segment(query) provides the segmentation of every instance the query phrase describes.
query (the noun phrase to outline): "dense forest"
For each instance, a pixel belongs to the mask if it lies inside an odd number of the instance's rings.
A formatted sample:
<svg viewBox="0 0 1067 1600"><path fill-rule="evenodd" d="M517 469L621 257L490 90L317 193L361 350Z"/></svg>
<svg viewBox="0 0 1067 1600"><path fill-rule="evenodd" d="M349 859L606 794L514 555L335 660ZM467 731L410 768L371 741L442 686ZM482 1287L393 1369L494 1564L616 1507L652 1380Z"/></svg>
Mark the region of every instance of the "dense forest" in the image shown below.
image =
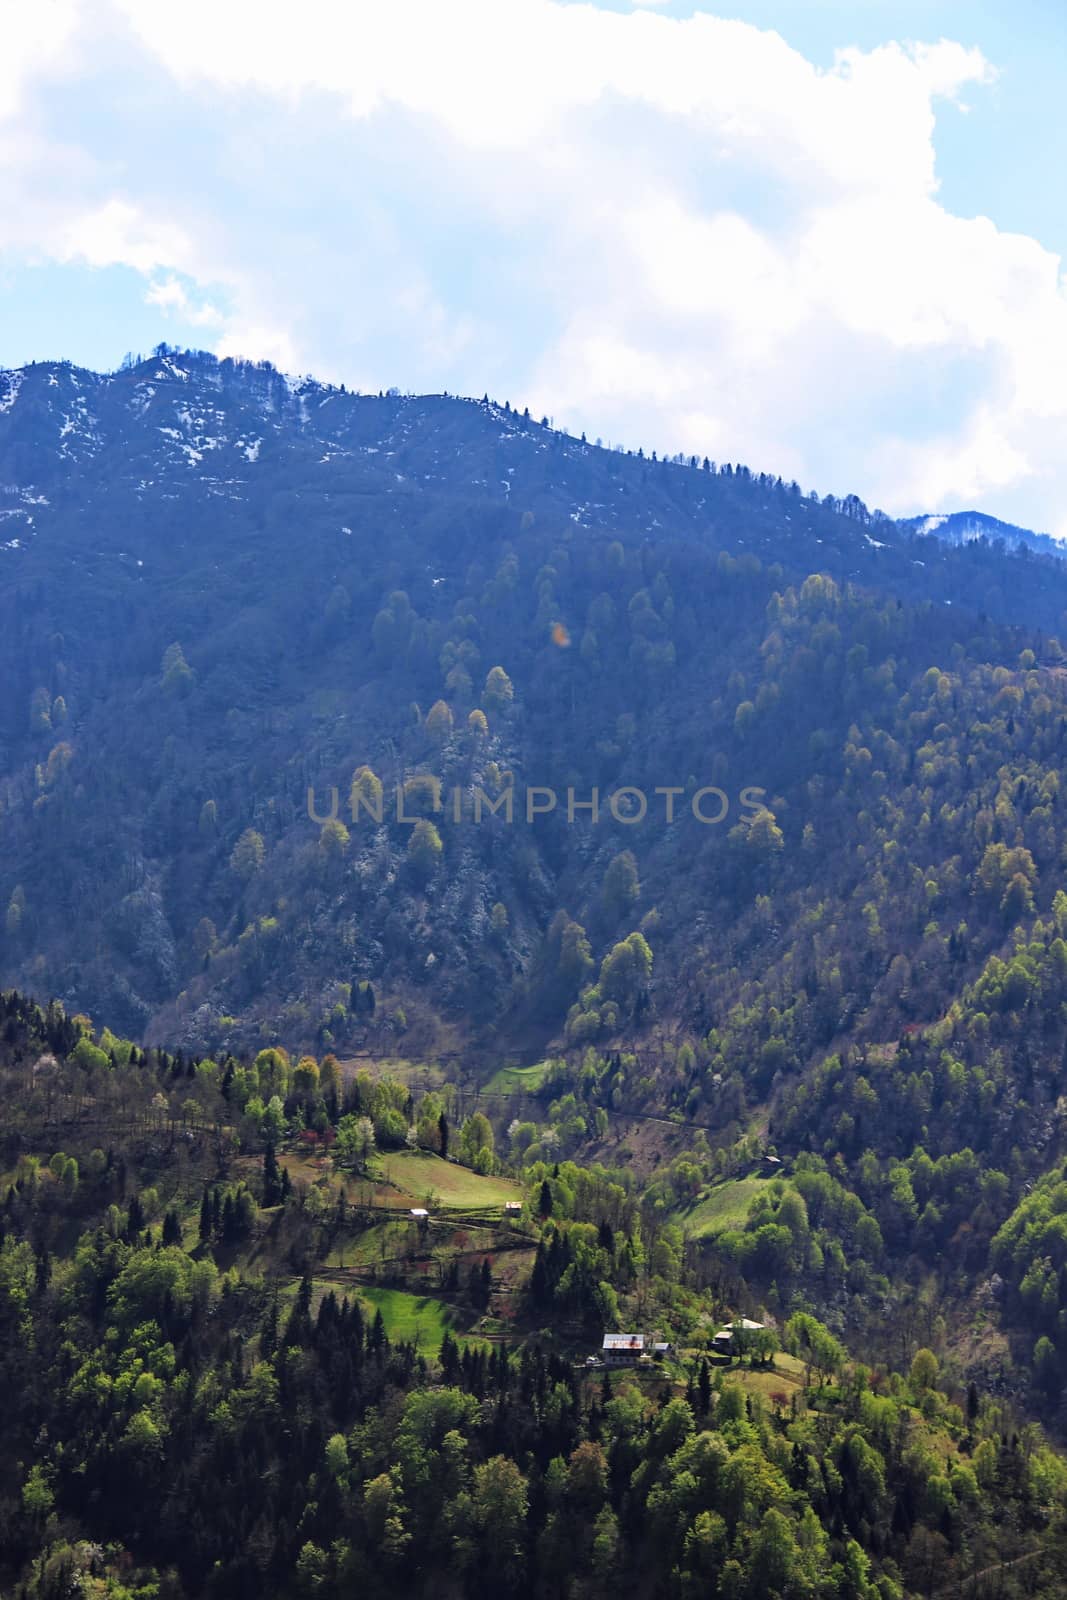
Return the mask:
<svg viewBox="0 0 1067 1600"><path fill-rule="evenodd" d="M813 1597L859 1600L956 1593L1059 1595L1067 1548L1067 1465L1022 1410L924 1342L946 1343L940 1317L897 1319L895 1360L860 1361L787 1284L789 1267L822 1300L882 1248L876 1217L813 1156L777 1175L734 1178L760 1190L744 1223L705 1249L664 1204L664 1181L682 1185L760 1167L753 1147L711 1151L705 1139L673 1163L670 1179L645 1186L632 1171L554 1157L555 1102L542 1125L513 1123L501 1140L476 1099L465 1115L456 1084L416 1092L400 1077L264 1048L253 1061L192 1059L135 1044L10 993L0 998L0 1073L6 1105L0 1275L0 1363L6 1412L0 1500L4 1592L23 1597L414 1595L638 1596ZM620 1371L589 1366L603 1330L634 1323L656 1330L657 1357ZM1056 1213L1054 1184L998 1232L995 1251L1015 1261L1027 1232ZM781 1283L757 1328L742 1332L740 1307L755 1310L773 1249ZM726 1356L713 1340L722 1319L735 1330ZM937 1162L924 1179L938 1193L948 1182ZM424 1198L422 1221L398 1200Z"/></svg>
<svg viewBox="0 0 1067 1600"><path fill-rule="evenodd" d="M7 486L0 557L0 962L6 979L136 1036L212 1052L279 1041L291 1049L358 1046L368 1035L406 1050L473 1048L528 1060L566 1025L590 961L640 931L655 958L650 988L661 1009L704 1038L739 999L737 954L768 1001L795 1014L783 1044L793 1058L867 1010L890 1025L919 1019L925 972L937 989L945 981L926 926L943 941L967 920L964 978L1001 944L999 905L970 897L980 853L975 826L1032 856L1034 886L1046 905L1055 886L1056 819L1044 820L1064 711L1058 634L1067 632L1067 564L978 542L959 548L903 532L855 499L819 498L764 472L703 460L622 454L554 432L516 408L449 397L353 396L265 369L166 353L107 377L42 364L0 380L0 482ZM581 1002L577 1038L619 1039L630 1018ZM357 1014L352 994L371 981L380 997L373 1021ZM531 791L550 788L556 809L526 820ZM636 822L617 790L638 788L650 801ZM639 878L608 880L613 859L629 852ZM905 963L912 1017L891 992ZM514 786L517 819L508 825L500 792Z"/></svg>
<svg viewBox="0 0 1067 1600"><path fill-rule="evenodd" d="M463 1595L817 1597L1061 1594L1067 1527L1067 840L1061 787L1067 708L1067 563L1044 550L973 537L958 545L749 467L575 440L506 401L348 393L258 367L163 348L107 377L47 363L0 376L0 1081L0 1364L10 1443L0 1467L0 1589L23 1596ZM650 1358L619 1370L595 1366L605 1333L637 1330Z"/></svg>

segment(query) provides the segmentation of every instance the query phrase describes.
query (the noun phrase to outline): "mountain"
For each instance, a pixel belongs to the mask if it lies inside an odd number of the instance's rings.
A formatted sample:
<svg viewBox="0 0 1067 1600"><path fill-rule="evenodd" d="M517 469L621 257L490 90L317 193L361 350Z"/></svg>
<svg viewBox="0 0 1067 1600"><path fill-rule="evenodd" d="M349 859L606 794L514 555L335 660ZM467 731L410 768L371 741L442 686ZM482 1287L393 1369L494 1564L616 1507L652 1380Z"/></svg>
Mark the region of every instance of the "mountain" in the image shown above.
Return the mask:
<svg viewBox="0 0 1067 1600"><path fill-rule="evenodd" d="M273 370L163 349L110 375L43 363L0 378L0 984L0 1371L13 1443L0 1464L0 1585L38 1600L69 1591L193 1595L495 1592L581 1594L908 1597L987 1583L1007 1595L1062 1590L1067 1468L1039 1431L1067 1439L1067 661L1067 568L1057 555L980 538L955 543L740 465L606 450L489 398L353 394ZM585 1368L605 1331L638 1329L670 1348L628 1378Z"/></svg>
<svg viewBox="0 0 1067 1600"><path fill-rule="evenodd" d="M898 526L918 533L933 534L949 543L957 545L983 540L993 543L1001 541L1007 549L1028 548L1044 555L1051 555L1063 559L1067 554L1067 548L1062 541L1003 521L987 514L975 511L967 511L919 516L898 520Z"/></svg>
<svg viewBox="0 0 1067 1600"><path fill-rule="evenodd" d="M442 397L358 396L259 367L164 351L111 376L43 363L0 379L0 476L6 537L0 550L0 648L6 693L0 713L5 976L133 1031L212 1048L273 1028L290 1041L353 1037L352 987L372 982L387 999L374 1023L445 1045L454 1024L520 1053L564 1020L542 971L561 909L591 925L597 961L623 927L601 888L611 860L629 848L648 884L639 908L660 918L658 978L687 984L711 938L733 950L762 936L739 930L733 896L750 893L729 829L743 822L741 788L774 798L788 881L802 893L804 829L824 830L809 785L836 783L861 745L898 740L931 665L948 674L955 716L994 666L1020 683L1019 651L1032 648L1056 698L1067 576L1060 561L905 533L852 498L822 500L747 467L619 454L561 434L507 405ZM504 780L557 791L554 815L471 826L434 813L441 863L415 861L392 802L396 784L421 771L466 794ZM678 828L625 819L566 825L565 799L612 787L730 787L728 826L705 827L684 809ZM366 764L384 783L393 826L351 822L352 773ZM308 817L308 787L320 816L335 785L347 832L324 837ZM870 712L877 726L857 740L849 731ZM484 687L499 666L505 691Z"/></svg>

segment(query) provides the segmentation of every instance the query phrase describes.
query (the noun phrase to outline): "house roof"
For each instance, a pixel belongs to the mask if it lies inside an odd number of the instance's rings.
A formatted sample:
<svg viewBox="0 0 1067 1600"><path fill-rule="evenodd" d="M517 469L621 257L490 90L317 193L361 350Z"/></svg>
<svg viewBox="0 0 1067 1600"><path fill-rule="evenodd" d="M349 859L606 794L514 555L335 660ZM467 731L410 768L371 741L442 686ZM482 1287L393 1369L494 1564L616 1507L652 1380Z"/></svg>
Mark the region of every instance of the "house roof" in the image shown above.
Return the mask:
<svg viewBox="0 0 1067 1600"><path fill-rule="evenodd" d="M743 1331L757 1331L764 1328L765 1324L742 1317L720 1329L715 1336L717 1339L727 1336L732 1336L734 1329L739 1327Z"/></svg>
<svg viewBox="0 0 1067 1600"><path fill-rule="evenodd" d="M640 1353L644 1347L644 1336L636 1333L606 1333L603 1338L602 1349L616 1351L625 1350L632 1350Z"/></svg>
<svg viewBox="0 0 1067 1600"><path fill-rule="evenodd" d="M424 1208L411 1208L410 1214L415 1217L427 1217L429 1214L428 1210Z"/></svg>

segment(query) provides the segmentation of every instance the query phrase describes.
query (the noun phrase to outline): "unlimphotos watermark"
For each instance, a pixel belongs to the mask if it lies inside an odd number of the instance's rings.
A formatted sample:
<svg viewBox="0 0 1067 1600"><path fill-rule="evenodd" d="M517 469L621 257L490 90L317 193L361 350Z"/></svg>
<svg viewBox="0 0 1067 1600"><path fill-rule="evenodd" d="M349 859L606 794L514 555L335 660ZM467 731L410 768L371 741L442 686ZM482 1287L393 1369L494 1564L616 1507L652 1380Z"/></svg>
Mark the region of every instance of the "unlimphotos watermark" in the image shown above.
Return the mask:
<svg viewBox="0 0 1067 1600"><path fill-rule="evenodd" d="M687 813L704 826L716 826L725 822L732 813L731 795L717 784L695 788L685 803L686 785L657 785L650 791L635 785L619 785L603 796L597 787L582 795L571 786L560 792L548 785L504 786L493 798L481 786L452 786L447 795L439 779L419 775L422 799L416 801L411 782L394 785L394 803L388 810L397 823L413 825L429 816L444 816L454 823L481 823L487 819L531 824L538 818L555 813L569 825L579 821L597 823L607 816L620 825L638 825L650 819L671 824ZM380 826L386 819L385 793L380 786L371 793L354 784L348 809L354 825L365 816ZM766 810L764 788L746 785L737 793L737 820L744 822ZM340 818L339 788L328 787L329 809L323 814L318 811L316 789L307 789L308 818L320 825ZM414 814L406 808L416 804Z"/></svg>

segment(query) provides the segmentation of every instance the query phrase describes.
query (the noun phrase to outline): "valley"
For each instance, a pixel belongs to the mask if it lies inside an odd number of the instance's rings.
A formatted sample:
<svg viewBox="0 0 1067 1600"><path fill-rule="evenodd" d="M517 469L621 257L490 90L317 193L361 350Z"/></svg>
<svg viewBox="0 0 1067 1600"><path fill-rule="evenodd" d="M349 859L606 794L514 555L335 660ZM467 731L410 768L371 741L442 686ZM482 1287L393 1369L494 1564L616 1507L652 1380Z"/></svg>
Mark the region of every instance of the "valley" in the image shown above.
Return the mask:
<svg viewBox="0 0 1067 1600"><path fill-rule="evenodd" d="M109 375L46 362L0 379L0 473L13 532L0 552L0 1090L0 1362L14 1441L0 1476L5 1585L26 1600L76 1592L153 1597L497 1592L501 1579L534 1595L877 1598L1058 1593L1067 1535L1067 833L1061 792L1067 716L1067 569L1057 555L970 538L959 545L746 466L599 448L489 398L353 394L256 365L164 348ZM646 1340L645 1358L611 1364L612 1333Z"/></svg>

